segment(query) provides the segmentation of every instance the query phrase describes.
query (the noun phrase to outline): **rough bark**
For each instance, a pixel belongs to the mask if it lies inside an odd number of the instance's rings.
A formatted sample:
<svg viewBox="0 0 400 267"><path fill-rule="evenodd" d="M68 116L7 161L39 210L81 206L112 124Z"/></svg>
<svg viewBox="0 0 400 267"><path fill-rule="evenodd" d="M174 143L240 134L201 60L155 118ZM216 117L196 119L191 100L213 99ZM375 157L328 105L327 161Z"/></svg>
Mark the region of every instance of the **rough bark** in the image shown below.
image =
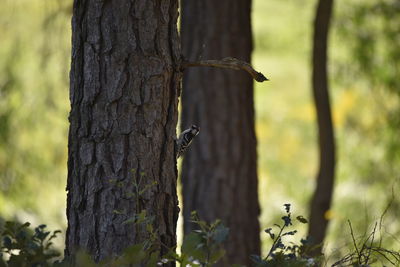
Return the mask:
<svg viewBox="0 0 400 267"><path fill-rule="evenodd" d="M186 234L194 227L189 221L191 211L197 210L201 219L209 221L220 219L230 228L230 239L226 244L228 263L250 264L249 255L260 253L260 232L258 219L259 211L257 188L257 167L256 140L254 126L253 91L252 77L243 71L225 70L206 67L188 68L184 73L182 103L182 128L187 128L193 123L201 128L199 135L184 156L182 171L184 228ZM251 0L222 0L218 1L208 0L182 0L182 21L181 31L183 55L190 61L197 61L203 59L218 59L231 56L249 63L252 47L252 40L250 20Z"/></svg>
<svg viewBox="0 0 400 267"><path fill-rule="evenodd" d="M176 189L177 168L174 153L174 140L177 118L177 103L179 94L181 74L179 70L180 46L177 30L178 0L115 0L111 1L91 0L74 0L72 27L72 61L70 77L70 99L71 103L69 140L68 179L67 186L68 194L67 207L68 227L66 239L66 255L73 255L77 249L83 249L90 253L96 261L119 254L127 246L143 241L148 235L141 225L123 223L144 209L149 216L155 216L154 225L158 232L160 240L170 248L176 244L176 222L178 213ZM138 197L134 193L134 185L141 178L141 189L152 183L157 183Z"/></svg>
<svg viewBox="0 0 400 267"><path fill-rule="evenodd" d="M309 229L309 235L315 244L322 244L325 237L328 221L325 213L330 209L333 191L335 167L335 145L330 102L327 67L328 59L327 53L328 43L328 38L333 5L333 0L319 0L317 8L314 23L313 51L312 60L312 78L313 94L316 108L319 137L319 170L317 176L317 183L311 204L311 209Z"/></svg>

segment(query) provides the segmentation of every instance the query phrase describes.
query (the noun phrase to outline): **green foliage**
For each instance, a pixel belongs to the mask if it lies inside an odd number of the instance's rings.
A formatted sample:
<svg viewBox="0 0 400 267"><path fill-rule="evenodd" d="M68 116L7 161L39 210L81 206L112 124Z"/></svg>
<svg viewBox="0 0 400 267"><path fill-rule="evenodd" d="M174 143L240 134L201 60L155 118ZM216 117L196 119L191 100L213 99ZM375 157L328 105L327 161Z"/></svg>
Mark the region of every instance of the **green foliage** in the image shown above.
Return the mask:
<svg viewBox="0 0 400 267"><path fill-rule="evenodd" d="M400 37L400 27L399 6L397 0L352 0L347 2L337 1L336 16L334 27L336 35L331 45L333 51L333 82L336 92L341 92L342 97L336 98L336 105L340 106L347 102L352 107L344 119L342 127L338 127L337 135L339 164L336 187L336 192L329 236L330 243L339 244L346 241L342 233L347 224L346 220L351 218L354 228L360 232L367 233L371 231L370 227L389 203L392 203L385 216L385 228L391 232L383 240L385 247L400 248L400 243L389 235L399 236L400 226L398 222L400 201L397 194L390 194L391 189L395 192L399 191L400 187L398 176L400 169L400 140L398 136L400 128L400 82L398 78L400 74L400 51L398 47L398 41ZM341 251L340 258L348 252ZM376 198L377 194L383 197Z"/></svg>
<svg viewBox="0 0 400 267"><path fill-rule="evenodd" d="M224 258L223 242L228 238L229 230L218 220L210 224L200 220L196 212L192 212L192 222L196 224L198 229L185 236L180 253L175 252L175 248L169 248L159 240L156 230L152 227L153 219L148 217L145 212L141 212L133 223L139 226L144 226L148 234L148 238L143 242L128 247L119 256L95 262L89 254L81 250L72 257L66 258L62 261L53 261L59 257L60 253L52 248L52 242L61 231L46 231L46 225L40 225L32 230L29 223L22 224L14 222L0 220L1 245L0 250L0 267L46 266L61 267L79 266L90 267L139 267L143 266L154 267L170 262L175 262L183 266L212 267ZM299 244L291 241L298 231L291 229L296 222L306 225L307 221L303 216L292 217L291 204L285 204L285 214L281 218L281 224L274 224L275 232L271 227L264 231L273 242L266 256L250 255L255 267L313 267L326 265L323 255L315 255L317 246L312 246L307 239L301 239ZM353 246L347 254L333 264L333 266L369 266L374 263L380 262L385 266L392 265L397 267L400 263L400 253L383 247L382 240L377 237L381 227L377 222L370 234L365 238L355 238L352 226L349 220L350 234ZM168 252L163 255L159 252L161 247L165 248ZM239 267L239 265L232 265L232 267Z"/></svg>
<svg viewBox="0 0 400 267"><path fill-rule="evenodd" d="M368 227L377 219L391 198L390 191L393 185L395 192L399 192L400 148L396 143L400 140L395 120L400 121L397 94L393 92L400 86L382 87L399 81L399 58L391 55L400 53L398 38L394 33L399 31L398 0L349 0L336 2L329 48L329 65L333 115L335 125L338 157L333 207L327 213L330 224L326 246L327 251L335 250L335 261L347 253L347 235L343 234L347 219L351 219L355 228L360 232L367 232ZM287 200L300 209L300 214L306 214L309 200L314 186L315 171L318 167L317 139L315 133L315 118L314 107L310 97L310 87L309 58L311 49L312 25L316 1L254 0L253 5L253 26L255 41L255 50L252 60L256 67L266 72L272 80L267 84L256 84L255 102L256 106L259 167L260 203L280 203ZM400 202L398 196L386 216L386 227L395 238L399 235ZM267 221L281 217L276 212L263 206L260 221L261 225L267 229ZM390 237L384 247L399 248L399 242ZM263 247L269 247L272 241L267 234L263 236ZM307 231L305 225L297 228L299 235ZM363 18L356 18L362 13Z"/></svg>
<svg viewBox="0 0 400 267"><path fill-rule="evenodd" d="M346 4L346 12L339 13L338 24L338 31L345 41L343 42L347 49L348 56L352 59L351 64L345 60L337 62L344 72L337 75L340 80L344 80L353 85L359 85L362 81L372 92L372 96L380 107L376 110L379 116L373 116L375 126L381 126L377 129L367 129L355 120L353 124L360 132L365 133L377 131L377 138L384 149L384 159L388 164L380 165L384 167L372 166L367 172L387 177L391 180L399 171L400 156L400 140L397 135L400 128L400 89L400 51L398 43L400 36L400 8L398 0L366 0L364 1L355 1L350 4ZM365 163L372 165L371 161ZM353 79L359 77L358 81Z"/></svg>
<svg viewBox="0 0 400 267"><path fill-rule="evenodd" d="M10 216L25 214L34 214L50 225L65 225L65 193L68 101L68 73L70 58L70 34L71 1L55 0L23 0L19 1L3 1L0 10L0 30L1 34L0 59L0 212ZM340 248L347 217L351 219L357 232L365 232L371 222L390 200L390 194L382 193L389 191L394 177L398 177L400 162L398 128L400 118L398 107L399 60L398 37L399 26L398 5L396 0L351 0L336 2L333 37L330 46L331 64L330 69L340 73L332 78L333 111L337 133L339 168L337 174L335 201L329 217L331 223L328 246ZM307 207L318 162L316 148L313 105L310 100L309 73L309 57L312 21L315 1L254 0L253 9L253 23L255 47L253 62L257 68L266 72L272 78L269 84L256 84L255 101L256 105L259 164L261 203L271 203L289 201L299 207ZM400 202L398 198L388 211L386 228L395 234L399 228ZM272 218L280 218L278 213L264 207L260 220L263 225ZM138 223L150 215L139 213L125 223ZM345 52L343 57L338 56L338 51L343 45ZM264 246L273 240L266 234L264 240ZM299 226L297 235L305 230L306 226ZM400 190L399 183L393 187L396 193ZM343 248L340 257L348 253ZM47 209L40 208L45 201ZM347 16L339 22L340 16Z"/></svg>
<svg viewBox="0 0 400 267"><path fill-rule="evenodd" d="M293 221L291 213L291 204L284 204L286 214L282 218L282 224L274 224L278 231L276 235L271 228L267 228L265 231L273 242L265 259L257 255L252 255L251 258L256 267L287 266L319 266L322 261L322 255L315 255L315 253L317 246L311 246L307 239L301 239L300 244L298 244L291 242L286 242L283 238L293 236L297 233L297 230L290 230L287 229L293 225ZM305 225L308 221L302 216L297 216L296 220Z"/></svg>
<svg viewBox="0 0 400 267"><path fill-rule="evenodd" d="M211 224L207 224L206 222L199 219L196 212L192 212L191 217L191 222L195 223L200 228L185 236L182 245L182 254L176 257L176 261L180 263L182 267L189 264L193 266L199 266L206 267L211 266L219 261L224 256L225 252L221 244L227 239L230 230L227 228L218 220Z"/></svg>
<svg viewBox="0 0 400 267"><path fill-rule="evenodd" d="M364 75L367 80L379 86L383 86L400 97L400 81L398 78L400 70L400 51L398 48L398 39L400 35L400 19L398 15L400 11L400 7L397 0L368 0L360 2L354 2L348 6L347 14L340 17L342 26L341 33L347 38L346 42L350 44L351 52L357 66L360 74Z"/></svg>
<svg viewBox="0 0 400 267"><path fill-rule="evenodd" d="M384 116L388 126L384 131L381 130L380 139L386 147L385 158L391 165L398 166L400 162L400 140L397 133L400 129L400 95L400 51L399 47L400 29L400 6L398 0L376 0L356 3L350 6L350 14L343 16L342 21L347 26L342 28L342 32L350 44L350 51L351 55L355 60L353 66L353 71L358 75L362 76L365 80L373 89L377 100L381 106L380 109ZM398 173L399 169L395 167L393 173ZM390 170L389 166L385 166Z"/></svg>
<svg viewBox="0 0 400 267"><path fill-rule="evenodd" d="M108 183L114 183L118 186L127 186L128 183L133 186L133 192L126 196L135 201L136 210L138 213L125 220L123 224L133 224L140 231L144 231L147 237L143 242L136 244L125 249L118 257L103 260L97 263L92 259L92 257L83 251L78 251L75 257L66 259L57 266L68 266L75 264L78 266L142 266L158 266L170 262L179 262L183 267L188 265L206 267L211 266L223 257L225 251L222 247L222 244L228 235L229 230L218 220L211 224L206 223L198 218L197 213L193 212L192 217L192 222L196 224L199 229L186 236L183 242L181 254L176 253L174 248L170 248L160 240L160 235L156 226L154 228L155 217L148 214L146 210L141 207L146 195L153 187L157 185L157 181L147 181L145 173L135 169L132 169L132 178L123 182L118 182L115 180L109 180ZM126 213L122 210L113 210L114 214L118 215ZM163 256L160 251L168 251Z"/></svg>
<svg viewBox="0 0 400 267"><path fill-rule="evenodd" d="M21 1L2 1L0 11L0 33L1 37L0 54L0 213L8 218L16 217L22 221L27 219L25 215L29 215L29 220L45 221L50 225L65 226L65 185L67 154L68 112L68 73L70 57L70 21L72 2L60 0L51 1L33 0L23 0ZM40 208L45 201L47 205L46 209Z"/></svg>
<svg viewBox="0 0 400 267"><path fill-rule="evenodd" d="M148 218L145 212L141 212L141 214L137 216L137 220L130 222L139 225L144 225L148 235L148 239L141 243L126 248L121 255L116 258L107 259L97 263L91 258L91 256L83 251L79 251L73 259L67 259L62 262L57 264L58 267L68 267L73 263L78 266L95 266L114 267L131 266L129 267L142 266L155 267L170 262L177 262L184 266L192 266L209 267L216 263L222 258L226 251L221 246L227 237L229 232L228 228L224 227L219 220L211 224L208 224L198 218L197 213L192 212L192 221L200 228L186 236L183 242L181 255L175 252L175 248L169 248L159 240L156 230L152 227L153 218ZM160 247L162 247L169 251L164 255L160 254Z"/></svg>
<svg viewBox="0 0 400 267"><path fill-rule="evenodd" d="M9 221L0 224L1 241L0 252L0 266L20 267L27 266L51 266L50 260L53 260L61 255L59 252L52 248L52 241L61 231L57 230L53 232L46 231L46 225L40 225L33 230L29 228L30 224L29 222L22 224L16 222Z"/></svg>

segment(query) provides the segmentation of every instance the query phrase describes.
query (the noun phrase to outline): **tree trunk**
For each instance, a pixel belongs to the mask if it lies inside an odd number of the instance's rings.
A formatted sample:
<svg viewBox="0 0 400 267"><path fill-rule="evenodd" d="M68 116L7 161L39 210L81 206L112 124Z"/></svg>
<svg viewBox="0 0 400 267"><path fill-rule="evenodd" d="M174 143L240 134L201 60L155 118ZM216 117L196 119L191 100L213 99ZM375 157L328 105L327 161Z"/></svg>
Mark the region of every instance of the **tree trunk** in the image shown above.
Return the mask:
<svg viewBox="0 0 400 267"><path fill-rule="evenodd" d="M327 211L330 209L334 183L335 161L335 145L330 103L328 85L327 62L327 55L328 39L331 16L332 16L333 0L319 0L314 23L313 54L312 62L313 64L312 79L314 100L316 107L319 135L319 154L320 162L316 189L311 204L311 211L309 229L309 235L313 243L322 245L328 224Z"/></svg>
<svg viewBox="0 0 400 267"><path fill-rule="evenodd" d="M259 211L257 184L257 167L256 140L254 127L253 82L247 72L201 67L188 69L185 73L183 83L182 108L182 129L187 128L193 123L201 128L200 133L184 157L182 170L184 226L185 233L190 232L194 226L189 222L191 211L197 210L201 219L208 221L220 219L230 228L230 239L226 244L228 262L250 265L249 255L260 254L260 232L258 219ZM250 18L251 0L222 0L218 1L208 0L182 0L182 25L181 30L183 55L192 61L200 58L219 59L230 56L249 62L252 48L252 40Z"/></svg>
<svg viewBox="0 0 400 267"><path fill-rule="evenodd" d="M159 238L166 246L173 247L176 243L176 222L178 214L176 187L177 172L174 151L174 141L177 119L177 103L180 90L180 81L181 75L179 71L180 49L177 31L178 0L140 0L130 1L116 0L110 1L74 0L72 27L72 61L70 77L70 98L71 104L69 140L68 179L67 187L68 193L67 207L68 227L66 241L66 255L73 255L77 249L85 249L96 261L120 254L123 249L133 244L143 241L148 236L143 226L125 222L143 210L147 210L147 216L155 216L154 225L158 232ZM140 181L139 189L147 188L143 194L135 194L134 185Z"/></svg>

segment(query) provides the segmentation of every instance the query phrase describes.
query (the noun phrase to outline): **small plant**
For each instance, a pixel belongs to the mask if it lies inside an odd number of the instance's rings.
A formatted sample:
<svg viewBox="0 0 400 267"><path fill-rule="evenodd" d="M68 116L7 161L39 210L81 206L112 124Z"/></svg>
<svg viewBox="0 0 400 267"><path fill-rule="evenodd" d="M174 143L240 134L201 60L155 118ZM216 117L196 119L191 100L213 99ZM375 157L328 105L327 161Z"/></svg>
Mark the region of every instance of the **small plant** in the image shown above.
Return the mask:
<svg viewBox="0 0 400 267"><path fill-rule="evenodd" d="M309 256L314 247L310 247L308 239L301 239L301 244L300 245L292 243L288 244L284 243L283 237L288 236L292 236L296 234L298 230L289 230L288 228L294 224L291 215L291 204L284 204L286 214L282 218L283 223L280 225L275 223L274 225L278 230L277 234L274 233L272 227L265 230L273 242L267 256L263 258L257 255L251 255L251 258L256 267L285 266L319 266L322 257L317 257L317 258ZM308 221L302 216L297 216L296 220L301 223L305 224Z"/></svg>
<svg viewBox="0 0 400 267"><path fill-rule="evenodd" d="M98 263L93 261L89 254L82 251L78 252L72 261L78 266L97 266L112 267L131 266L129 267L139 266L154 267L173 262L179 262L181 266L193 266L210 267L223 257L225 251L222 247L222 243L228 235L229 230L218 220L211 224L209 224L204 221L200 220L196 212L193 212L191 218L193 223L197 225L199 229L185 236L182 247L182 254L177 254L174 248L170 248L160 240L157 228L153 226L156 217L148 215L145 209L142 209L143 196L156 185L157 187L157 182L151 182L145 185L145 172L140 172L138 179L134 168L132 181L133 192L126 196L135 201L136 210L140 212L125 220L123 224L133 224L138 229L145 231L147 236L145 241L129 247L118 257L104 260ZM125 215L125 211L115 210L112 212L117 215ZM71 262L64 261L62 266L70 266ZM164 256L160 253L162 247L164 251L168 251ZM114 180L109 182L115 182Z"/></svg>
<svg viewBox="0 0 400 267"><path fill-rule="evenodd" d="M211 267L221 259L226 252L222 247L222 243L228 235L229 230L218 220L211 224L209 224L199 219L196 212L192 212L192 221L199 226L199 230L195 230L184 238L181 254L176 253L174 248L169 248L159 240L151 223L152 219L148 218L145 213L141 213L136 220L129 222L139 225L145 225L149 238L143 242L126 248L122 254L116 258L108 259L95 263L89 254L85 253L84 251L80 251L76 254L74 259L69 259L56 266L59 267L67 267L72 266L73 261L75 266L96 267L121 267L126 266L133 267L138 266L155 267L162 266L167 263L175 262L179 262L181 266L190 266ZM160 246L167 248L168 252L164 255L160 255Z"/></svg>
<svg viewBox="0 0 400 267"><path fill-rule="evenodd" d="M42 224L32 230L29 223L27 222L23 224L16 222L8 221L4 223L1 223L0 228L1 239L0 254L0 266L41 266L45 267L51 265L50 261L53 260L61 255L59 252L52 248L52 241L61 231L57 230L53 232L46 231L46 225Z"/></svg>
<svg viewBox="0 0 400 267"><path fill-rule="evenodd" d="M394 266L400 266L400 252L386 249L381 246L382 241L381 239L378 243L376 239L377 223L375 223L374 227L370 234L358 244L354 235L353 228L349 219L348 223L353 244L353 251L352 251L333 264L332 266L355 266L359 267L366 266L372 266L369 264L375 263L379 261L382 263L382 266L387 266L387 264Z"/></svg>
<svg viewBox="0 0 400 267"><path fill-rule="evenodd" d="M194 230L189 234L185 236L182 246L182 254L180 255L175 254L173 258L183 266L194 266L209 267L216 263L224 256L225 252L221 244L227 239L230 230L222 224L220 220L216 220L213 224L209 224L199 219L197 212L191 212L191 222L195 223L199 228L198 230Z"/></svg>

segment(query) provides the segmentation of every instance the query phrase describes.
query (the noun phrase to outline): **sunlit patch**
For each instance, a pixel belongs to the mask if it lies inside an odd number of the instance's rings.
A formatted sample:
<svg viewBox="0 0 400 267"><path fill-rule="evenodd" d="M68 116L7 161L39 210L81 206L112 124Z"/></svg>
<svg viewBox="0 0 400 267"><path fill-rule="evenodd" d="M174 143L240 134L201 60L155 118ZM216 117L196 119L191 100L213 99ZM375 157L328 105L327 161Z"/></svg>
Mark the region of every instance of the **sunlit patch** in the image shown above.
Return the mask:
<svg viewBox="0 0 400 267"><path fill-rule="evenodd" d="M265 139L269 137L270 136L269 134L268 127L267 123L263 122L258 122L256 125L256 132L257 138L258 140L263 139Z"/></svg>
<svg viewBox="0 0 400 267"><path fill-rule="evenodd" d="M335 215L334 211L330 209L331 210L327 210L324 214L324 218L327 220L330 220L334 218L335 216Z"/></svg>
<svg viewBox="0 0 400 267"><path fill-rule="evenodd" d="M354 111L354 107L358 104L359 104L358 100L358 96L355 91L355 90L348 89L343 91L335 102L334 106L333 115L333 120L336 127L342 127L346 121L348 114Z"/></svg>

